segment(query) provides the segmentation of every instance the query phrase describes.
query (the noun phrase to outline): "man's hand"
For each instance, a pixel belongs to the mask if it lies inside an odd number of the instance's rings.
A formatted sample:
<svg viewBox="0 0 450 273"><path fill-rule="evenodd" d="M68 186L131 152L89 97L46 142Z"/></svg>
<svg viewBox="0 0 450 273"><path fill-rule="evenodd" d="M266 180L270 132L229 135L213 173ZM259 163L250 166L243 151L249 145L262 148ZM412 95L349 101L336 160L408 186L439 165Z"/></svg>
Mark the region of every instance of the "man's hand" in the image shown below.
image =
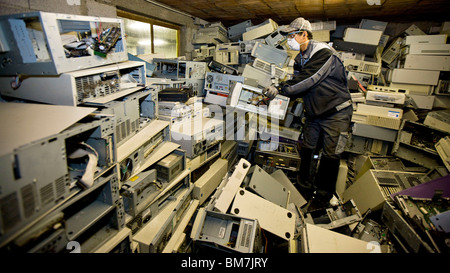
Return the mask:
<svg viewBox="0 0 450 273"><path fill-rule="evenodd" d="M278 89L274 86L272 85L264 88L262 94L263 92L263 95L267 97L271 100L275 98L278 93Z"/></svg>

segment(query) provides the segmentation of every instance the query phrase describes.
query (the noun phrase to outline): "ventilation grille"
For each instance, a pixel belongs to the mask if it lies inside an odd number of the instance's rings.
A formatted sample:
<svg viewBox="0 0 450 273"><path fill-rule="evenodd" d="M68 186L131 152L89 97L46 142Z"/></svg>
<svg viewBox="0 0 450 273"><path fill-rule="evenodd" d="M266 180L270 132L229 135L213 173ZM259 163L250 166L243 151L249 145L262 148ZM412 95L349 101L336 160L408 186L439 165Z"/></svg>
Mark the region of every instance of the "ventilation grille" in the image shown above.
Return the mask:
<svg viewBox="0 0 450 273"><path fill-rule="evenodd" d="M389 64L393 62L395 58L399 55L400 52L394 48L394 49L387 50L383 55L382 58L382 60Z"/></svg>
<svg viewBox="0 0 450 273"><path fill-rule="evenodd" d="M66 184L65 177L63 176L55 180L56 194L56 198L59 198L65 195L66 191L66 187L65 186Z"/></svg>
<svg viewBox="0 0 450 273"><path fill-rule="evenodd" d="M42 206L43 207L44 207L48 204L49 204L55 200L54 197L53 187L53 183L50 183L40 189L40 198Z"/></svg>
<svg viewBox="0 0 450 273"><path fill-rule="evenodd" d="M0 206L2 225L2 230L3 232L7 232L15 226L21 221L21 217L20 213L19 202L17 194L17 192L14 192L0 199Z"/></svg>
<svg viewBox="0 0 450 273"><path fill-rule="evenodd" d="M370 125L378 126L393 129L398 130L399 127L401 122L401 119L391 118L386 117L370 116L371 115L367 116L367 123Z"/></svg>
<svg viewBox="0 0 450 273"><path fill-rule="evenodd" d="M241 244L239 244L243 247L247 247L247 249L250 245L250 242L251 238L253 225L249 223L247 223L244 225L244 229L241 240Z"/></svg>
<svg viewBox="0 0 450 273"><path fill-rule="evenodd" d="M366 72L372 74L378 74L379 66L380 65L375 65L369 64L365 63L367 64L364 64L363 69L361 72Z"/></svg>
<svg viewBox="0 0 450 273"><path fill-rule="evenodd" d="M99 76L91 75L88 76L76 78L76 89L78 97L78 103L84 102L86 99L99 97L103 97L120 91L120 85L119 81L115 79L102 81Z"/></svg>
<svg viewBox="0 0 450 273"><path fill-rule="evenodd" d="M22 204L24 213L24 217L27 218L33 215L34 211L35 213L36 203L34 189L33 184L29 184L25 186L20 189L21 194Z"/></svg>
<svg viewBox="0 0 450 273"><path fill-rule="evenodd" d="M398 186L397 180L394 178L383 177L379 177L378 179L379 185L394 186Z"/></svg>
<svg viewBox="0 0 450 273"><path fill-rule="evenodd" d="M269 74L271 74L271 65L258 59L255 59L253 66ZM285 77L286 73L285 71L277 67L275 67L275 77L282 79Z"/></svg>

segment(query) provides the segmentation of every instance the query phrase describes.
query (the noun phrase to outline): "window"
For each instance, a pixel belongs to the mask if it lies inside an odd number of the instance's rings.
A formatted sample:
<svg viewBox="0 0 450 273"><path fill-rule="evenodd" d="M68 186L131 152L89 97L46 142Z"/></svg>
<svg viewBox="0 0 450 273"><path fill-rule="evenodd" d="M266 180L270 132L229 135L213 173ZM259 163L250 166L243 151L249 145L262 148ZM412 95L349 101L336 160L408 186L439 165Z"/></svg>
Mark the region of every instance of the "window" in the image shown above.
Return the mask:
<svg viewBox="0 0 450 273"><path fill-rule="evenodd" d="M128 53L135 55L152 54L151 31L151 25L147 23L142 22L124 18L122 18L124 21L126 38L127 48Z"/></svg>
<svg viewBox="0 0 450 273"><path fill-rule="evenodd" d="M154 53L165 53L165 56L169 58L174 57L178 57L178 47L177 49L178 43L178 35L177 30L161 26L153 25L154 37Z"/></svg>
<svg viewBox="0 0 450 273"><path fill-rule="evenodd" d="M163 53L166 58L173 58L178 57L179 47L179 34L180 28L177 26L155 21L155 20L146 17L123 11L118 11L118 17L124 20L127 47L127 51L131 54L135 55L152 54Z"/></svg>

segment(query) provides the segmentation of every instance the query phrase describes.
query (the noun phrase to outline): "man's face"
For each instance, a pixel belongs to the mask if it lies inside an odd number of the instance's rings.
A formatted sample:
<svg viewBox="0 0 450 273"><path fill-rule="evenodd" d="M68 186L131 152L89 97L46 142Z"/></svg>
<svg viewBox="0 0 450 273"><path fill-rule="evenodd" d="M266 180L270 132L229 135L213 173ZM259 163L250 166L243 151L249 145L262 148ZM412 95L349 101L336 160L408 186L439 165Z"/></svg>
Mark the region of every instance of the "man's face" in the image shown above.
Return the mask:
<svg viewBox="0 0 450 273"><path fill-rule="evenodd" d="M295 35L295 38L297 42L301 45L302 45L308 40L307 36L307 32L305 31L301 32L296 34L298 35Z"/></svg>

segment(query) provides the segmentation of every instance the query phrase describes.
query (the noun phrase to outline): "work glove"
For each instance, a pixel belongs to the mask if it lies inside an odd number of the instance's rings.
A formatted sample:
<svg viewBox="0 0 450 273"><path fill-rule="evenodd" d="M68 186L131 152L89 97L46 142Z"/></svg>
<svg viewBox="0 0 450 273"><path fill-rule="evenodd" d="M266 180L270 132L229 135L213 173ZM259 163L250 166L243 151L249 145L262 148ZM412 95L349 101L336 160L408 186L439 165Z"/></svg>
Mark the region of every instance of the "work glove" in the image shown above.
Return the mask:
<svg viewBox="0 0 450 273"><path fill-rule="evenodd" d="M272 86L265 87L263 90L263 95L267 97L271 100L275 98L278 94L278 90L275 86L271 85Z"/></svg>

